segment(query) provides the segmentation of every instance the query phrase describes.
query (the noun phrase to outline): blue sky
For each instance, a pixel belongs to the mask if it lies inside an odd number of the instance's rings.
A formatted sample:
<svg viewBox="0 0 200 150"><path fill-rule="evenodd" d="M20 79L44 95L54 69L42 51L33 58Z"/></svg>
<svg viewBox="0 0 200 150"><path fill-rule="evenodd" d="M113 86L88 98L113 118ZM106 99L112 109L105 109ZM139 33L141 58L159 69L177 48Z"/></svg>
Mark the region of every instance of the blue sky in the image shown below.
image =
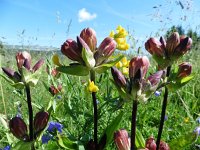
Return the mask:
<svg viewBox="0 0 200 150"><path fill-rule="evenodd" d="M107 35L108 37L110 30L116 29L117 25L121 25L130 31L134 38L140 42L137 43L142 44L150 36L154 35L158 32L161 34L173 25L182 25L186 30L192 28L198 31L200 23L200 1L198 0L137 0L127 0L123 1L111 0L40 0L0 0L0 16L1 20L0 27L0 40L8 44L14 44L52 46L59 47L66 39L70 38L75 39L79 34L83 28L89 27L93 28L96 32L99 44Z"/></svg>

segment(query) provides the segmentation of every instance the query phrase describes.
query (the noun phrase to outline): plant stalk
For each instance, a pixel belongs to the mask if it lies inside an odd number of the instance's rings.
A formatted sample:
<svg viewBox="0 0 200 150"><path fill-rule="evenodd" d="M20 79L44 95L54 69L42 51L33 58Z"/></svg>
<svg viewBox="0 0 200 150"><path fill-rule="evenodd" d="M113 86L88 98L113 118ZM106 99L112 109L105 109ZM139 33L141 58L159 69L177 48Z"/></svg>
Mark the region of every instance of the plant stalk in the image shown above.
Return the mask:
<svg viewBox="0 0 200 150"><path fill-rule="evenodd" d="M27 100L29 115L29 135L30 141L33 141L34 140L33 125L33 113L31 101L30 86L26 84L25 88L26 90Z"/></svg>
<svg viewBox="0 0 200 150"><path fill-rule="evenodd" d="M94 119L93 117L94 125L94 139L95 149L97 150L98 148L98 135L97 137L98 133L98 127L97 129L98 125L98 113L97 104L96 93L94 92L92 92L93 107L93 112L94 116L93 114ZM95 73L96 72L92 71L90 73L90 80L94 82L95 84Z"/></svg>
<svg viewBox="0 0 200 150"><path fill-rule="evenodd" d="M167 105L168 97L168 89L166 85L165 87L165 91L163 99L162 108L162 110L161 115L159 128L158 133L156 144L157 145L156 150L159 150L159 147L162 133L164 124L165 117ZM168 68L167 66L167 70L166 77L168 78L170 74L171 66L169 66Z"/></svg>
<svg viewBox="0 0 200 150"><path fill-rule="evenodd" d="M138 103L137 100L134 100L133 102L132 111L132 115L131 130L131 150L136 150L135 142L136 130L136 124L137 110Z"/></svg>

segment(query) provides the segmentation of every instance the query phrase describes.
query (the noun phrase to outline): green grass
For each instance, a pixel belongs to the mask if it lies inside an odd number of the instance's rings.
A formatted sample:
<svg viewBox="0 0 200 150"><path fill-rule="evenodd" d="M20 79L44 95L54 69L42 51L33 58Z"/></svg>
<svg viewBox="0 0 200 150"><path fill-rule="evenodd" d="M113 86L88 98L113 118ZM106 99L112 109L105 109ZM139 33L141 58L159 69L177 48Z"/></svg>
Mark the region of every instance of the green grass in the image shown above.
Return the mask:
<svg viewBox="0 0 200 150"><path fill-rule="evenodd" d="M46 72L46 67L44 64L43 68L42 75L37 86L31 89L32 101L39 107L33 106L34 114L40 110L37 108L47 108L49 101L56 99L58 106L56 110L52 114L50 120L58 121L64 125L64 134L74 140L86 141L92 138L93 132L92 128L93 126L92 121L93 111L91 95L85 90L88 79L87 77L75 77L68 75L62 74L60 78L54 81L57 83L61 82L63 86L63 91L60 93L61 99L52 96L45 87L44 83L50 87L51 83ZM183 60L190 61L193 66L194 79L188 84L179 90L169 94L169 100L167 108L167 116L168 118L165 122L162 139L167 142L189 132L192 132L197 125L196 118L200 116L200 100L199 102L200 94L200 77L199 56L197 51L195 51L184 57ZM100 90L97 94L98 102L99 100L98 107L100 111L100 115L98 127L99 138L106 127L118 113L116 110L121 109L127 110L126 111L125 115L120 125L120 128L125 128L130 132L131 108L131 103L127 101L123 108L118 107L119 97L118 92L110 80L111 76L109 70L105 73L97 76L97 84ZM156 138L159 124L162 102L162 96L156 98L154 95L145 103L140 103L138 110L137 127L141 132L145 139L152 135ZM17 111L17 103L22 103L22 115L26 122L28 122L27 104L23 97L24 97L24 91L19 91L10 86L3 78L0 78L3 90L0 96L0 114L6 115L9 119L16 115ZM10 68L16 69L15 55L16 51L8 50L1 56L1 65ZM36 52L30 51L33 61L32 65L41 57L46 58L50 60L53 52ZM6 134L10 131L4 128L0 123L0 148L9 144ZM62 56L62 62L66 63L68 62L67 58ZM185 149L190 150L195 149L194 144ZM7 114L4 114L4 109L3 100L4 98ZM115 149L113 142L107 149ZM199 145L200 140L195 142ZM153 64L151 68L155 68ZM11 137L16 141L16 138Z"/></svg>

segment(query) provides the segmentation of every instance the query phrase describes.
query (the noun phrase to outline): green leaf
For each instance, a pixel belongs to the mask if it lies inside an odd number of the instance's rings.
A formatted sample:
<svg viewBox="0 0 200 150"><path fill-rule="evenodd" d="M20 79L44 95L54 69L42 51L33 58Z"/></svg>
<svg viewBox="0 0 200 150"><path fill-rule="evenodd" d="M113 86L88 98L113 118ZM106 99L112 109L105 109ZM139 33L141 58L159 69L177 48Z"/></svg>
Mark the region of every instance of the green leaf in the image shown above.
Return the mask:
<svg viewBox="0 0 200 150"><path fill-rule="evenodd" d="M69 150L78 150L78 146L76 142L71 141L66 137L62 136L59 134L57 134L58 138L58 143L60 147L61 145L61 147L66 149Z"/></svg>
<svg viewBox="0 0 200 150"><path fill-rule="evenodd" d="M56 69L61 72L72 75L83 76L87 76L89 74L89 70L88 67L78 64L74 64L70 66L65 66L57 67Z"/></svg>
<svg viewBox="0 0 200 150"><path fill-rule="evenodd" d="M193 133L189 133L185 135L183 135L177 138L172 140L169 144L170 148L170 150L181 150L185 148L187 146L193 143L194 143L197 138L197 135Z"/></svg>
<svg viewBox="0 0 200 150"><path fill-rule="evenodd" d="M33 142L26 142L20 141L11 149L16 150L31 150L31 149Z"/></svg>
<svg viewBox="0 0 200 150"><path fill-rule="evenodd" d="M135 143L137 148L145 148L145 141L141 133L137 128L136 130L136 139Z"/></svg>
<svg viewBox="0 0 200 150"><path fill-rule="evenodd" d="M87 67L92 68L94 67L96 62L95 61L92 51L88 49L84 48L82 48L82 57Z"/></svg>
<svg viewBox="0 0 200 150"><path fill-rule="evenodd" d="M0 74L0 76L4 78L10 85L18 89L23 89L24 87L24 83L22 82L16 82L16 83L8 77L2 74Z"/></svg>
<svg viewBox="0 0 200 150"><path fill-rule="evenodd" d="M124 113L125 112L121 111L112 122L108 125L103 134L100 140L99 145L103 148L105 148L113 139L114 133L119 127L119 125L121 121L124 114Z"/></svg>
<svg viewBox="0 0 200 150"><path fill-rule="evenodd" d="M190 76L185 77L181 79L180 83L182 84L186 84L188 82L192 79L193 79L194 76L190 75Z"/></svg>
<svg viewBox="0 0 200 150"><path fill-rule="evenodd" d="M113 60L112 60L101 65L94 68L94 69L98 74L99 72L99 74L104 72L112 67L124 57L125 56L121 55L119 56Z"/></svg>

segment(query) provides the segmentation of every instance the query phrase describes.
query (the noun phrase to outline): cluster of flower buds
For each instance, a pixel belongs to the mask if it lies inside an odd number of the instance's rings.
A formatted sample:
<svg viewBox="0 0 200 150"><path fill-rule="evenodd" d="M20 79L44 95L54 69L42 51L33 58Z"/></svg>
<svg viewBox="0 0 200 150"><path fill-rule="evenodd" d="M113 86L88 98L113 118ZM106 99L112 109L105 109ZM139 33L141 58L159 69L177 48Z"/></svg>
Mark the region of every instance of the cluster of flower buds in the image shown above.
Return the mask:
<svg viewBox="0 0 200 150"><path fill-rule="evenodd" d="M129 64L129 81L117 68L113 67L112 67L111 71L114 81L115 84L121 96L125 98L123 99L132 99L136 97L137 95L138 100L146 101L149 97L156 89L158 85L163 74L163 71L159 71L151 75L146 79L145 78L146 74L150 64L148 58L145 56L141 57L136 57L132 58Z"/></svg>
<svg viewBox="0 0 200 150"><path fill-rule="evenodd" d="M116 145L118 150L130 150L130 139L128 133L125 129L121 129L117 131L114 133L114 141Z"/></svg>
<svg viewBox="0 0 200 150"><path fill-rule="evenodd" d="M61 47L61 52L70 59L74 61L76 61L81 64L89 67L93 67L101 64L107 60L112 54L114 51L116 47L116 43L113 39L109 37L105 38L99 46L100 47L97 47L97 43L96 34L94 30L90 28L86 28L81 31L80 36L77 37L77 42L71 39L66 40L62 46ZM83 48L86 51L84 52L83 53Z"/></svg>
<svg viewBox="0 0 200 150"><path fill-rule="evenodd" d="M110 37L114 38L114 39L117 43L117 49L122 50L128 50L130 46L129 45L126 40L126 38L128 34L128 33L123 27L119 25L116 29L116 34L113 30L112 32L111 30Z"/></svg>
<svg viewBox="0 0 200 150"><path fill-rule="evenodd" d="M159 67L164 68L170 65L176 60L182 56L190 50L192 43L192 39L188 37L183 36L185 35L180 36L178 32L174 32L167 40L167 41L162 37L161 36L159 41L155 38L151 38L145 43L145 47L148 52L153 55L153 56L158 63L159 65Z"/></svg>
<svg viewBox="0 0 200 150"><path fill-rule="evenodd" d="M45 60L41 59L31 68L31 56L28 52L24 51L25 52L18 52L16 56L17 66L18 67L18 71L13 71L13 70L9 68L5 68L3 67L2 69L4 72L9 78L14 83L19 83L19 82L23 84L27 84L34 85L37 83L38 79L34 77L37 77L32 75L43 65L44 61ZM28 71L25 73L23 73L23 71ZM24 66L25 70L23 70L23 68Z"/></svg>
<svg viewBox="0 0 200 150"><path fill-rule="evenodd" d="M129 71L129 67L128 69L130 61L128 61L126 57L123 57L115 66L119 69L121 69L123 74L126 75L128 75Z"/></svg>
<svg viewBox="0 0 200 150"><path fill-rule="evenodd" d="M23 141L29 141L28 130L27 131L27 126L23 119L19 117L16 117L12 118L9 122L9 127L12 134L17 138ZM42 111L40 112L39 112L35 115L34 122L34 134L35 132L34 137L36 138L39 134L40 133L43 131L47 124L49 119L49 115L48 112Z"/></svg>
<svg viewBox="0 0 200 150"><path fill-rule="evenodd" d="M146 142L145 147L149 150L156 150L156 146L157 148L155 141L155 140L152 136L150 137L146 140ZM163 141L161 141L159 146L159 150L170 150L169 146L168 145L168 144Z"/></svg>

